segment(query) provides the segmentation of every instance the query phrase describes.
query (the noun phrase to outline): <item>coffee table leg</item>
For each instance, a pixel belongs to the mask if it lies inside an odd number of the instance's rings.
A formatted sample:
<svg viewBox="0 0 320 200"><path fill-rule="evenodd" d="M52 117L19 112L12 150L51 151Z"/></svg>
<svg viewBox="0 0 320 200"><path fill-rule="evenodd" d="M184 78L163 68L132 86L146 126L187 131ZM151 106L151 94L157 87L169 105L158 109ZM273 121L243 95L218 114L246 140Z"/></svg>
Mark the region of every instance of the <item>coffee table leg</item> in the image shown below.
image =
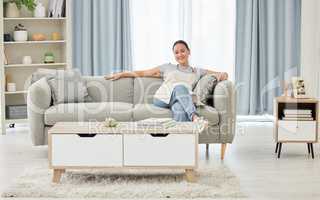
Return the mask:
<svg viewBox="0 0 320 200"><path fill-rule="evenodd" d="M189 182L196 182L197 181L196 178L195 170L191 169L187 169L185 170L186 180Z"/></svg>
<svg viewBox="0 0 320 200"><path fill-rule="evenodd" d="M61 176L65 171L65 169L54 169L53 172L53 177L52 181L55 183L59 183L60 181Z"/></svg>

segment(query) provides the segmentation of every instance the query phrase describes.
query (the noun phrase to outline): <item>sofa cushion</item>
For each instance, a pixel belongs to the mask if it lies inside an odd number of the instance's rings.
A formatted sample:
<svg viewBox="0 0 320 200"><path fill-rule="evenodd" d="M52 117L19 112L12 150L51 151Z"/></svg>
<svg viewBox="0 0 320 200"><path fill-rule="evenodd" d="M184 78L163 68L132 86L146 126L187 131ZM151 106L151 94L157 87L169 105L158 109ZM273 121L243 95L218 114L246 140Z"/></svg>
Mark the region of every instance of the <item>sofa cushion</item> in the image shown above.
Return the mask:
<svg viewBox="0 0 320 200"><path fill-rule="evenodd" d="M163 81L162 79L158 78L141 77L139 78L135 78L134 81L134 94L133 103L136 104L145 104L143 103L152 104L153 102L153 97L155 93L161 85Z"/></svg>
<svg viewBox="0 0 320 200"><path fill-rule="evenodd" d="M104 77L100 76L96 76L94 77L90 76L87 76L83 77L86 81L87 86L89 95L92 99L92 102L123 102L132 104L133 102L133 79L131 78L122 78L118 80L113 81L111 80L105 80Z"/></svg>
<svg viewBox="0 0 320 200"><path fill-rule="evenodd" d="M31 84L32 84L43 78L46 78L48 80L55 77L56 73L56 71L58 70L54 69L38 68L37 71L32 74L31 80Z"/></svg>
<svg viewBox="0 0 320 200"><path fill-rule="evenodd" d="M80 72L77 70L72 70L74 69L70 70L56 70L55 76L52 78L48 80L48 82L51 88L53 101L54 104L67 103L73 103L81 102L90 101L91 98L88 94L88 92L85 80L82 78Z"/></svg>
<svg viewBox="0 0 320 200"><path fill-rule="evenodd" d="M44 120L46 125L53 125L57 122L64 121L104 121L106 117L110 117L114 118L119 121L132 121L132 109L133 105L128 103L120 102L101 102L99 103L76 103L60 104L53 106L49 108L45 111L45 116Z"/></svg>
<svg viewBox="0 0 320 200"><path fill-rule="evenodd" d="M197 113L201 116L202 116L206 119L208 120L210 126L211 124L211 126L219 124L219 115L218 111L214 108L210 106L208 106L204 105L206 106L201 106L197 108Z"/></svg>
<svg viewBox="0 0 320 200"><path fill-rule="evenodd" d="M134 106L133 113L133 120L136 121L137 121L149 118L170 118L172 117L172 113L170 109L164 108L159 107L152 104L138 104Z"/></svg>
<svg viewBox="0 0 320 200"><path fill-rule="evenodd" d="M152 104L138 104L134 106L133 111L133 121L137 121L149 118L171 118L172 116L172 112L170 109L158 107ZM208 120L210 125L217 125L219 122L219 115L218 111L214 108L210 106L202 106L198 108L197 107L197 112L206 119Z"/></svg>
<svg viewBox="0 0 320 200"><path fill-rule="evenodd" d="M214 75L210 74L206 74L208 75L203 76L197 83L193 91L195 94L197 98L196 99L196 104L201 106L202 105L211 105L208 103L211 98L212 101L213 95L213 90L218 81L217 82L217 78Z"/></svg>

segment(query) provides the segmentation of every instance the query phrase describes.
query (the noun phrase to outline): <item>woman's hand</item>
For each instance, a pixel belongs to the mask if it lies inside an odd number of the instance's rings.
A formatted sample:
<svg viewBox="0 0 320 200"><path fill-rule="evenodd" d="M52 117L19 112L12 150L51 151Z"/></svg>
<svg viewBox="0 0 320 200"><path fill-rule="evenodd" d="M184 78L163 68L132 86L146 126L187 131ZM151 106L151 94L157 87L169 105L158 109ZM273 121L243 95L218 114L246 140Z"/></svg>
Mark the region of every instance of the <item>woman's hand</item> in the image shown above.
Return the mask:
<svg viewBox="0 0 320 200"><path fill-rule="evenodd" d="M219 81L227 80L228 78L228 74L225 72L218 72L210 70L207 70L207 73L210 74L214 75L217 79Z"/></svg>
<svg viewBox="0 0 320 200"><path fill-rule="evenodd" d="M106 75L104 78L107 80L112 80L113 81L121 78L121 73L117 73L110 75Z"/></svg>
<svg viewBox="0 0 320 200"><path fill-rule="evenodd" d="M228 78L228 74L225 72L219 72L217 75L218 82L219 81L227 80Z"/></svg>

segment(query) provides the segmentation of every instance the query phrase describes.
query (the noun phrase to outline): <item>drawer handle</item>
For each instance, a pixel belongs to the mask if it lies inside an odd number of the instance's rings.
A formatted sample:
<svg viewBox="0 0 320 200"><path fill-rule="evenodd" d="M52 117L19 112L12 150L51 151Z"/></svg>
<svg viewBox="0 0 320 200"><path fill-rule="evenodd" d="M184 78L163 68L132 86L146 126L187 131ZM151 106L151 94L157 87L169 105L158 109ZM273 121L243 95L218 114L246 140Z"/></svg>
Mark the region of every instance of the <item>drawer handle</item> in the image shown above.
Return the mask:
<svg viewBox="0 0 320 200"><path fill-rule="evenodd" d="M95 134L78 134L79 137L95 137L97 135Z"/></svg>
<svg viewBox="0 0 320 200"><path fill-rule="evenodd" d="M166 137L170 134L163 134L154 133L150 134L152 137Z"/></svg>

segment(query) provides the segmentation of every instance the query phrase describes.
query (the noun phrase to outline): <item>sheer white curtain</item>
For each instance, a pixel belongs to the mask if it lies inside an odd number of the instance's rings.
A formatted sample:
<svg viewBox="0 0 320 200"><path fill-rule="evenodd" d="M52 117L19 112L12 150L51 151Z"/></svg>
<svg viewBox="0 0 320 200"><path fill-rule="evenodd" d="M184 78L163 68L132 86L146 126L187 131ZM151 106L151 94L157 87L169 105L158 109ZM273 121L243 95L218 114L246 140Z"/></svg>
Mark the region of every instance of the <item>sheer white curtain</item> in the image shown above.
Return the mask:
<svg viewBox="0 0 320 200"><path fill-rule="evenodd" d="M192 66L227 72L233 77L235 58L235 19L236 13L235 0L145 0L131 0L132 22L133 58L133 69L136 70L154 67L167 62L175 63L171 48L175 40L184 39L189 43L191 50L191 54L190 61Z"/></svg>

